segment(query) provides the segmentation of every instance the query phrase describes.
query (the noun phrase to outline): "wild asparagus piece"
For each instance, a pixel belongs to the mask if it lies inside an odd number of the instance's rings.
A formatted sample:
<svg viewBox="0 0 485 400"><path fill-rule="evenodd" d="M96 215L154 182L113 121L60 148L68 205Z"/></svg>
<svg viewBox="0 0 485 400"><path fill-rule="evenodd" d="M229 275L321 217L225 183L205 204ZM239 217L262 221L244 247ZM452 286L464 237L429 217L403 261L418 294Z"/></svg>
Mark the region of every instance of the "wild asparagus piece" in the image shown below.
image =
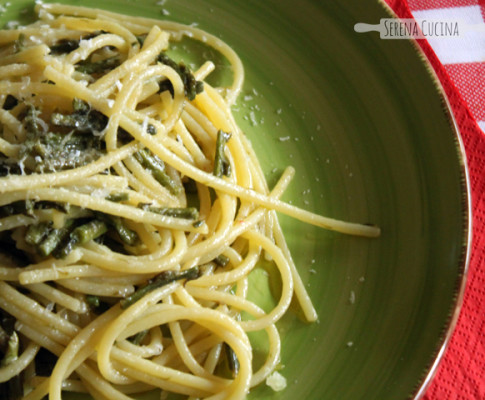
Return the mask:
<svg viewBox="0 0 485 400"><path fill-rule="evenodd" d="M51 223L46 221L37 224L33 224L29 226L27 230L25 235L25 239L26 243L35 246L39 245L44 238L49 234L51 227Z"/></svg>
<svg viewBox="0 0 485 400"><path fill-rule="evenodd" d="M6 351L0 363L1 366L4 367L17 360L19 353L19 348L20 344L19 342L19 338L16 332L17 331L13 331L9 338Z"/></svg>
<svg viewBox="0 0 485 400"><path fill-rule="evenodd" d="M120 202L127 201L129 200L129 196L128 193L124 192L113 192L104 199L114 202Z"/></svg>
<svg viewBox="0 0 485 400"><path fill-rule="evenodd" d="M84 244L101 236L107 232L108 228L105 222L96 219L77 227L70 233L69 238L63 246L56 250L54 256L57 258L65 258L75 247L79 245Z"/></svg>
<svg viewBox="0 0 485 400"><path fill-rule="evenodd" d="M163 215L178 218L196 220L199 216L199 211L194 207L155 207L148 204L140 204L139 207L144 210Z"/></svg>
<svg viewBox="0 0 485 400"><path fill-rule="evenodd" d="M218 177L226 176L230 176L231 172L229 163L225 155L225 148L226 144L230 138L232 134L219 130L217 135L216 146L216 150L214 164L213 174Z"/></svg>
<svg viewBox="0 0 485 400"><path fill-rule="evenodd" d="M117 56L110 57L93 63L90 59L83 61L79 63L75 66L76 71L91 75L113 69L119 66L121 62L120 57L116 55Z"/></svg>
<svg viewBox="0 0 485 400"><path fill-rule="evenodd" d="M72 104L73 112L69 114L56 113L52 113L51 117L51 121L53 125L76 129L77 131L84 132L88 131L93 132L101 132L107 126L108 119L105 115L96 110L92 109L90 105L82 100L74 97Z"/></svg>
<svg viewBox="0 0 485 400"><path fill-rule="evenodd" d="M100 305L100 301L99 296L93 295L86 295L85 299L86 301L86 302L90 308L95 309L99 307Z"/></svg>
<svg viewBox="0 0 485 400"><path fill-rule="evenodd" d="M150 171L153 176L160 184L168 189L171 193L176 195L179 194L181 189L171 177L166 173L165 168L163 161L159 159L156 155L152 154L148 149L142 149L135 153L135 157L140 164Z"/></svg>
<svg viewBox="0 0 485 400"><path fill-rule="evenodd" d="M140 299L150 292L173 282L177 280L185 279L190 280L197 279L199 276L199 267L193 267L183 271L165 271L161 273L151 280L144 286L135 291L133 294L124 299L120 301L121 308L126 309Z"/></svg>
<svg viewBox="0 0 485 400"><path fill-rule="evenodd" d="M189 69L183 62L177 63L166 54L163 52L158 56L157 61L169 66L177 72L181 79L184 85L184 89L185 95L189 100L194 100L197 94L201 93L204 89L203 82L201 81L197 81L194 76ZM161 81L160 88L160 93L168 89L173 96L173 87L169 80Z"/></svg>
<svg viewBox="0 0 485 400"><path fill-rule="evenodd" d="M240 366L236 353L233 350L225 341L224 343L224 351L226 358L227 365L229 370L233 376L234 378L238 374Z"/></svg>
<svg viewBox="0 0 485 400"><path fill-rule="evenodd" d="M128 339L129 341L136 345L140 345L148 334L148 330L144 330L137 333L137 334L133 336Z"/></svg>
<svg viewBox="0 0 485 400"><path fill-rule="evenodd" d="M127 227L125 223L121 217L102 213L98 213L98 218L105 222L108 226L114 228L121 240L125 243L132 246L136 244L139 239L138 234L134 231Z"/></svg>
<svg viewBox="0 0 485 400"><path fill-rule="evenodd" d="M45 257L49 256L58 246L68 238L71 232L74 227L74 219L69 219L62 228L58 228L52 229L41 243L37 247L40 254Z"/></svg>
<svg viewBox="0 0 485 400"><path fill-rule="evenodd" d="M222 254L218 255L213 261L219 266L223 266L222 267L226 266L229 262L230 261L228 257Z"/></svg>

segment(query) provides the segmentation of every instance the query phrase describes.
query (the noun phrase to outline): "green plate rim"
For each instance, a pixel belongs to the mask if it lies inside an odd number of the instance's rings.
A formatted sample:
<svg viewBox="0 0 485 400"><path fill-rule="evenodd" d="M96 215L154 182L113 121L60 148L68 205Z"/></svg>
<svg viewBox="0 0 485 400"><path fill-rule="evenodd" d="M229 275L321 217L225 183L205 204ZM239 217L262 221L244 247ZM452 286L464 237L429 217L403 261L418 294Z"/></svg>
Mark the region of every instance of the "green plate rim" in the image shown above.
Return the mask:
<svg viewBox="0 0 485 400"><path fill-rule="evenodd" d="M416 39L411 37L410 41L417 55L426 68L429 75L443 104L443 110L449 122L450 127L454 134L454 138L461 171L462 201L464 213L463 218L463 242L461 248L461 261L459 266L460 272L457 277L454 302L454 306L450 309L448 319L445 323L442 335L437 345L428 367L426 368L420 381L416 383L416 388L410 394L409 398L415 400L422 399L434 378L450 344L454 332L457 326L459 317L462 309L468 276L471 256L473 235L473 215L471 185L465 147L458 123L455 117L444 87L426 54ZM383 0L377 0L392 18L400 19L389 5Z"/></svg>
<svg viewBox="0 0 485 400"><path fill-rule="evenodd" d="M429 362L423 370L421 377L409 393L407 398L417 400L422 399L434 378L450 344L454 332L457 326L464 299L472 249L473 223L473 217L471 187L465 148L457 121L454 117L450 103L446 95L444 88L431 64L417 40L409 39L412 44L417 56L424 65L442 103L442 110L449 122L450 129L453 136L458 161L456 167L459 168L461 179L461 197L463 213L462 217L463 223L461 234L462 241L461 245L460 260L458 267L458 273L455 279L455 287L447 319L442 321L442 332L429 356ZM398 18L397 16L384 0L376 0L391 17Z"/></svg>

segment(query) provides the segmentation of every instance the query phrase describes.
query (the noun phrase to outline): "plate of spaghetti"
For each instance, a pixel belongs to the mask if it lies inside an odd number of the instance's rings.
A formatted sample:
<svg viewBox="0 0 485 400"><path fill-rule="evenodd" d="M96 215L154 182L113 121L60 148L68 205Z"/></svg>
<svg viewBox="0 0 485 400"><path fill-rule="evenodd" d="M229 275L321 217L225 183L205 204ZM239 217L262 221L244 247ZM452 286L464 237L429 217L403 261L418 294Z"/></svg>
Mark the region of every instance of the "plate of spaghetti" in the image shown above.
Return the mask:
<svg viewBox="0 0 485 400"><path fill-rule="evenodd" d="M466 168L459 138L440 89L410 41L385 41L353 31L358 20L377 20L388 14L380 4L367 0L367 4L276 1L171 0L23 1L1 2L0 63L0 390L7 399L41 400L218 399L322 399L419 398L432 374L453 327L463 291L470 226Z"/></svg>

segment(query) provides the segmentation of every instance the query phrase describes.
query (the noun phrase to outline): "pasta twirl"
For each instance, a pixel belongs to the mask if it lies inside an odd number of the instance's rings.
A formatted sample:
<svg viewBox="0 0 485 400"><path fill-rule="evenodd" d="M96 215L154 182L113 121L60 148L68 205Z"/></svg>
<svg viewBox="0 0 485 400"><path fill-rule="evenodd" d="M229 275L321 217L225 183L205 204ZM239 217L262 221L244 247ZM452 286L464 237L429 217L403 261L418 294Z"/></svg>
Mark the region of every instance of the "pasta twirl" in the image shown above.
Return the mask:
<svg viewBox="0 0 485 400"><path fill-rule="evenodd" d="M0 242L6 253L0 257L0 350L2 354L0 381L25 380L20 398L60 400L64 391L87 392L94 399L123 400L153 390L184 395L189 398L242 399L276 370L280 359L281 345L276 323L286 312L294 295L309 322L318 318L288 250L275 211L318 226L346 233L372 237L380 233L376 227L339 221L303 210L279 200L296 172L289 166L270 191L254 151L230 112L242 87L244 75L241 61L230 47L205 31L171 22L130 17L94 9L54 4L37 4L38 21L26 27L0 31ZM234 77L231 87L213 87L204 80L215 68L209 59L195 71L168 56L171 45L187 35L219 51L230 62ZM248 298L249 276L262 257L272 260L281 278L281 292L273 310L265 311ZM269 342L265 361L255 365L248 332L264 331ZM52 353L48 372L38 370L38 361L46 358L46 352Z"/></svg>

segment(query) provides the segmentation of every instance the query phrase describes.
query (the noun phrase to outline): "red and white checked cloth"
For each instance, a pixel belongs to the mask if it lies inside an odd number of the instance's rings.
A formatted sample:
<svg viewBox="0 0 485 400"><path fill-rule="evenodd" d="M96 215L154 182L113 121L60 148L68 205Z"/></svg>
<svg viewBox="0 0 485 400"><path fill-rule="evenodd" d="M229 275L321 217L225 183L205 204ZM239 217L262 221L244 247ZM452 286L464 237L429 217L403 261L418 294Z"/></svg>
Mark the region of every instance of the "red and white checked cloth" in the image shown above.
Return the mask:
<svg viewBox="0 0 485 400"><path fill-rule="evenodd" d="M461 313L449 346L433 380L424 396L424 400L485 400L485 132L485 29L476 29L456 38L449 39L433 37L417 40L437 73L449 100L463 139L467 156L471 184L473 215L473 241L469 272ZM385 0L400 18L411 18L444 21L461 20L465 25L485 26L485 0Z"/></svg>

